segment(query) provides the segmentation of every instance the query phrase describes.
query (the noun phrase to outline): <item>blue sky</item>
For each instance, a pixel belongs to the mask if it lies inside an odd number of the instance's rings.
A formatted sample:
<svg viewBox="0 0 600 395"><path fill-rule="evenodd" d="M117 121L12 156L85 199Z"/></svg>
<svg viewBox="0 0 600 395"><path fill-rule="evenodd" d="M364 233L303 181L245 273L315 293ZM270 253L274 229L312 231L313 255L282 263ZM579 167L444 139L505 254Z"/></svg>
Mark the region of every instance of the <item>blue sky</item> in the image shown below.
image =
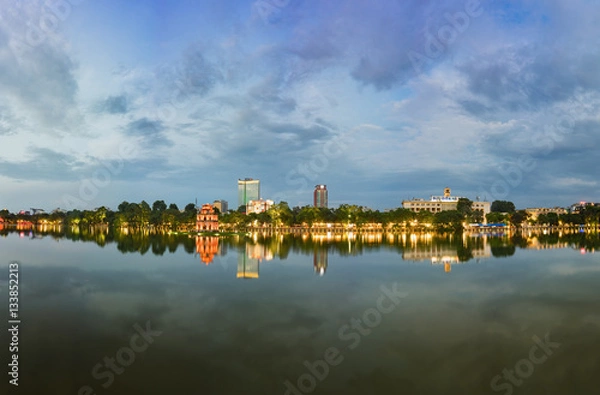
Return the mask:
<svg viewBox="0 0 600 395"><path fill-rule="evenodd" d="M14 211L31 208L93 209L103 204L115 209L119 202L163 199L181 205L224 199L237 206L237 178L260 178L262 196L294 205L311 204L313 185L327 183L332 207L344 202L382 209L400 206L403 199L439 194L448 185L456 195L514 201L518 207L569 205L578 201L600 201L599 165L600 135L600 5L589 0L559 1L391 0L313 1L299 0L195 1L37 0L0 2L0 206Z"/></svg>

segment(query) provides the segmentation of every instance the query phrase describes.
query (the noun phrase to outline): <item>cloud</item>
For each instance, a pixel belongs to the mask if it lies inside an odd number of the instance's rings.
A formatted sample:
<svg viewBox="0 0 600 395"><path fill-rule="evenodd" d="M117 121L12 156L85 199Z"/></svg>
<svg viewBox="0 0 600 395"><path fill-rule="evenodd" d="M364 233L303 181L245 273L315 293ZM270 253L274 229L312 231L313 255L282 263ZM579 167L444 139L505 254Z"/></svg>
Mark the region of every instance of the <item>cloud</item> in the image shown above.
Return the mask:
<svg viewBox="0 0 600 395"><path fill-rule="evenodd" d="M78 169L84 164L74 156L54 151L46 148L34 147L28 148L29 158L19 162L0 161L0 172L3 174L12 178L24 180L45 180L49 181L56 180L74 179L79 173Z"/></svg>
<svg viewBox="0 0 600 395"><path fill-rule="evenodd" d="M111 96L106 99L103 104L103 110L111 114L122 114L127 113L128 109L128 102L126 96L122 95L117 96Z"/></svg>
<svg viewBox="0 0 600 395"><path fill-rule="evenodd" d="M173 145L173 142L166 136L165 129L161 121L154 121L147 118L141 118L129 123L126 127L124 131L127 136L139 138L142 146L146 148L153 148L169 146Z"/></svg>
<svg viewBox="0 0 600 395"><path fill-rule="evenodd" d="M327 166L306 176L307 185L317 180L333 186L332 195L341 202L362 196L368 206L372 200L384 207L399 206L399 195L426 196L447 185L470 196L504 177L497 171L502 164L515 164L521 155L529 155L537 164L505 198L529 205L540 205L550 195L557 200L551 205L568 205L578 194L594 197L599 187L593 183L598 173L600 78L597 68L600 52L592 39L600 34L600 9L586 1L482 2L483 15L470 19L467 27L435 57L427 55L427 46L452 17L465 10L465 0L315 2L292 1L265 21L249 3L221 4L203 0L197 4L178 3L161 10L150 3L142 5L85 2L33 47L26 38L49 10L44 1L17 2L0 0L0 162L0 172L11 179L34 180L85 177L98 166L98 159L116 160L119 147L128 144L141 148L127 159L123 172L114 177L119 181L138 179L151 184L157 180L171 187L164 190L187 197L198 193L192 181L203 173L205 201L223 198L235 201L235 180L246 175L261 179L265 188L273 190L294 190L285 177L300 166L309 165L328 143L340 139L348 144L342 156L328 159ZM415 70L408 54L411 50L426 56L421 70ZM165 30L161 17L178 22ZM108 190L117 195L123 193L115 182ZM115 24L103 23L109 9Z"/></svg>

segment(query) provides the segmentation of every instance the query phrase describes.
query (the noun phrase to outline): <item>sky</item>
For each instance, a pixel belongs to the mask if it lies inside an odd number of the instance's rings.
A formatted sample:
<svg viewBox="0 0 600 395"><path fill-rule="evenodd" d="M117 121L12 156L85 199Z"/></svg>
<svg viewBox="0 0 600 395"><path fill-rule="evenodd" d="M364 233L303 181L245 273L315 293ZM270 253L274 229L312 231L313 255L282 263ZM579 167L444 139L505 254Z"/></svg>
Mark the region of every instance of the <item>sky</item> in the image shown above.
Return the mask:
<svg viewBox="0 0 600 395"><path fill-rule="evenodd" d="M129 0L0 0L0 207L15 211L32 208L93 209L102 205L115 209L119 203L162 200L180 205L226 199L232 209L237 207L237 179L259 178L262 198L288 202L291 206L311 204L314 185L327 184L330 208L346 202L383 210L401 206L402 200L440 195L446 186L456 195L476 199L514 201L518 208L565 206L581 201L600 201L600 23L600 4L594 0L532 0L510 1L445 0L231 0Z"/></svg>

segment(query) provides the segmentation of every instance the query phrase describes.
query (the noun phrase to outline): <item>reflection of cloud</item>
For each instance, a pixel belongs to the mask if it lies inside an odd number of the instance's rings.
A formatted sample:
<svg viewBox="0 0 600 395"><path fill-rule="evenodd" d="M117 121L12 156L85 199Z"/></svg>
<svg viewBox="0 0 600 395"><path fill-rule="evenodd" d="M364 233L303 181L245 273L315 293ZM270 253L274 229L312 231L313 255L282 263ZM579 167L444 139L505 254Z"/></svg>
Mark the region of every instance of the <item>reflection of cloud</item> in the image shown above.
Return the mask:
<svg viewBox="0 0 600 395"><path fill-rule="evenodd" d="M560 265L556 265L549 268L550 272L557 275L570 276L588 273L600 272L600 266L582 266Z"/></svg>

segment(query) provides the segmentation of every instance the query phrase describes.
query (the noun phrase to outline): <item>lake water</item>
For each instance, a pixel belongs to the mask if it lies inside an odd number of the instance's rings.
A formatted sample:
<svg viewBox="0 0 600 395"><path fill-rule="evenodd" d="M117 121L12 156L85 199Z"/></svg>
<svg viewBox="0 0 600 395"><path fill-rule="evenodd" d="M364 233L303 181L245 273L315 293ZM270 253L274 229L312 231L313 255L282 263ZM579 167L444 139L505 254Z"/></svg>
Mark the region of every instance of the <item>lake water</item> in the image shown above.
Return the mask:
<svg viewBox="0 0 600 395"><path fill-rule="evenodd" d="M326 237L318 236L233 237L226 239L171 236L94 234L42 235L37 233L4 231L0 237L0 251L3 263L1 293L6 301L8 264L18 260L20 273L19 393L24 394L440 394L597 394L600 369L600 255L598 234L500 235L441 236L423 235ZM0 318L7 323L8 307L4 307Z"/></svg>

